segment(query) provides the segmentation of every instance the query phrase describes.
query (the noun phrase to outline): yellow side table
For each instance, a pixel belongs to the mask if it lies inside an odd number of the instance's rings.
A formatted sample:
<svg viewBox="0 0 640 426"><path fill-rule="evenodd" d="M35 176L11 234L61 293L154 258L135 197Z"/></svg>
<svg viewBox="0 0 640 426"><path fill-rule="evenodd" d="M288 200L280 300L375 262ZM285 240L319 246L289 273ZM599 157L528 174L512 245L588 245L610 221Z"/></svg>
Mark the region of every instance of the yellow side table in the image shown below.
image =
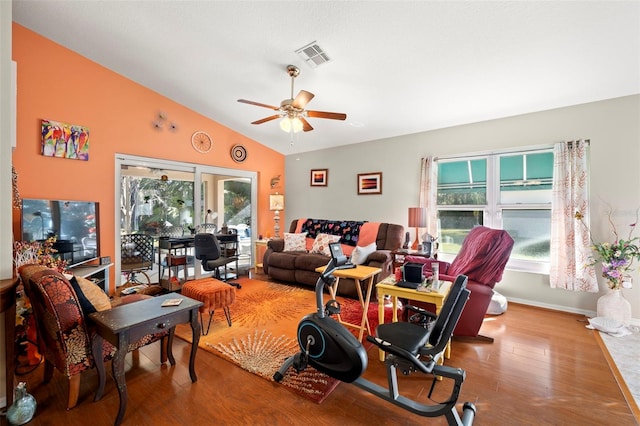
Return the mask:
<svg viewBox="0 0 640 426"><path fill-rule="evenodd" d="M255 240L255 247L254 251L255 255L255 272L262 274L263 272L263 258L264 254L267 249L267 244L269 240L265 239L260 240Z"/></svg>

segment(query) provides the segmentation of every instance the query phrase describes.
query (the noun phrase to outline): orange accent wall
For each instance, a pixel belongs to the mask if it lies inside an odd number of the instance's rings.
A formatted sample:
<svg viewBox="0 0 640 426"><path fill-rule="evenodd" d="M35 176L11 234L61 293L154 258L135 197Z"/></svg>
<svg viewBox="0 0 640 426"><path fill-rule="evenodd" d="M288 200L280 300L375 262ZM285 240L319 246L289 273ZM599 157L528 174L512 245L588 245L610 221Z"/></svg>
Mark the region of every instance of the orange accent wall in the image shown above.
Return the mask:
<svg viewBox="0 0 640 426"><path fill-rule="evenodd" d="M280 186L284 187L285 156L112 71L13 22L13 60L17 62L17 146L13 153L13 164L18 174L18 187L22 198L33 198L100 201L101 254L113 256L115 231L115 153L134 155L258 172L258 230L255 235L269 233L273 227L272 214L269 210L270 178L281 175ZM88 127L90 132L89 162L41 156L41 119L54 120ZM200 154L191 147L191 134L197 130L207 131L214 141L213 149L207 154ZM169 121L177 124L177 131L157 130L152 124L160 112L164 112ZM230 156L230 148L236 144L243 144L249 153L244 163L235 163ZM20 213L14 209L13 225L14 237L20 239Z"/></svg>

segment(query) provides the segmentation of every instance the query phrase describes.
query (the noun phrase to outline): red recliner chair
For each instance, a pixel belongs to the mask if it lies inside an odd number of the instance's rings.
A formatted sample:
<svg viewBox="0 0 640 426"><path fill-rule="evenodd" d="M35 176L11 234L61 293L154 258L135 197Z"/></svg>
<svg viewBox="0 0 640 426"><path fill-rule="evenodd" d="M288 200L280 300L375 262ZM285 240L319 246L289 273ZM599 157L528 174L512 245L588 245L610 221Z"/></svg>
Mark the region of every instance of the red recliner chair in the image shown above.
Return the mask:
<svg viewBox="0 0 640 426"><path fill-rule="evenodd" d="M463 242L459 253L451 263L439 261L439 275L441 280L453 282L458 275L462 274L468 277L467 288L472 292L454 331L454 336L473 337L492 342L493 338L479 335L479 331L493 295L493 286L502 279L503 272L510 255L514 242L510 235L505 230L493 229L482 226L475 226L469 233ZM406 256L406 262L412 262L425 263L425 275L430 276L432 260L421 257ZM418 305L419 303L409 302Z"/></svg>

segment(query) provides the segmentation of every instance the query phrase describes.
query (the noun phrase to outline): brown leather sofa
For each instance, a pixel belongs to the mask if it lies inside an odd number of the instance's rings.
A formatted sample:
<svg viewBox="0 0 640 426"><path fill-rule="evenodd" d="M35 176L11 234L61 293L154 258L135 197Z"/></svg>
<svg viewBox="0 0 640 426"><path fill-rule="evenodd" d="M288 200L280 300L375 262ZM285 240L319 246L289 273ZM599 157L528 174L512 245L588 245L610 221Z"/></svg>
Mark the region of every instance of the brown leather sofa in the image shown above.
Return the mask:
<svg viewBox="0 0 640 426"><path fill-rule="evenodd" d="M267 245L267 249L263 257L263 270L271 279L314 287L320 274L314 270L318 267L324 266L329 262L330 258L324 255L304 251L284 252L284 239L271 239ZM364 266L378 267L383 270L375 277L374 284L383 279L393 272L393 262L391 251L400 248L403 242L404 234L404 227L400 225L387 223L379 223L377 235L375 238L377 250L370 254L364 262ZM350 279L341 279L338 291L340 295L357 298L357 293L354 281ZM296 219L291 222L289 232L294 233L301 228L297 222L304 219Z"/></svg>

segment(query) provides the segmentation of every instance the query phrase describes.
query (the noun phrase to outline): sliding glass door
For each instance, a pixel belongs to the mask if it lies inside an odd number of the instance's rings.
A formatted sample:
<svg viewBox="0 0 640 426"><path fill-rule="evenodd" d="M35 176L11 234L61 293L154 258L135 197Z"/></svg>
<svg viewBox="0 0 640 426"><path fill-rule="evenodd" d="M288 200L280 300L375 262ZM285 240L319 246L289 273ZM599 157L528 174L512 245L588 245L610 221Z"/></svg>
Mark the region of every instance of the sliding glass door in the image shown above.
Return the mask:
<svg viewBox="0 0 640 426"><path fill-rule="evenodd" d="M183 238L187 240L196 232L202 230L221 232L223 228L234 229L238 232L239 240L240 267L248 269L253 265L253 239L251 229L255 229L257 189L257 173L245 171L116 154L116 216L120 225L116 232L116 251L115 255L117 276L116 285L122 285L128 278L122 274L122 252L130 249L121 245L129 239L122 236L133 234L143 234L152 236L157 241L153 267L149 273L151 283L158 283L164 274L161 265L166 264L166 256L160 248L160 240L168 238ZM189 253L188 278L199 278L209 274L202 269Z"/></svg>

